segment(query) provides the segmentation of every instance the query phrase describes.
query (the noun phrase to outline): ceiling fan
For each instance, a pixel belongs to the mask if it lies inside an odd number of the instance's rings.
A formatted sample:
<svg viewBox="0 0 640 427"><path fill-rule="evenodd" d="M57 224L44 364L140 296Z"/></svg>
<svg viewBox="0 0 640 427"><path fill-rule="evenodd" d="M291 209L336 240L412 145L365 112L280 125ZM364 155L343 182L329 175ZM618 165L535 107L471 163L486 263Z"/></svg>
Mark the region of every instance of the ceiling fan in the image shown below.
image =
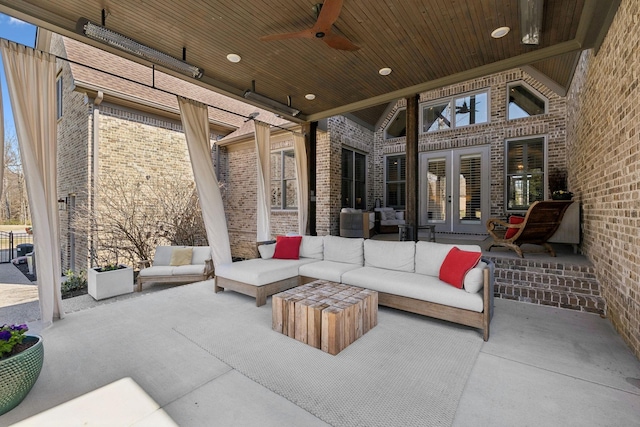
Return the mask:
<svg viewBox="0 0 640 427"><path fill-rule="evenodd" d="M315 8L318 12L317 22L309 29L297 32L289 33L276 34L260 37L261 41L283 40L284 39L299 38L320 39L332 48L340 50L353 51L360 49L345 37L332 32L332 26L339 17L344 0L325 0L324 4L318 4Z"/></svg>

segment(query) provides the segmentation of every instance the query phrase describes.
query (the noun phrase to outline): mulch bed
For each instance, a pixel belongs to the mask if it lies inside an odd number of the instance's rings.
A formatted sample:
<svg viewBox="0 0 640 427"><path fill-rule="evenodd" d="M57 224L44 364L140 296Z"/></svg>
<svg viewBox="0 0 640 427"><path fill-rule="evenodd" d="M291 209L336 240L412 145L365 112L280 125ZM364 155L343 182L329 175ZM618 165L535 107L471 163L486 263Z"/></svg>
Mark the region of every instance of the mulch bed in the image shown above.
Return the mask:
<svg viewBox="0 0 640 427"><path fill-rule="evenodd" d="M84 288L75 290L68 292L64 292L62 295L62 299L72 298L78 296L85 295L89 292L86 287ZM28 266L25 262L22 264L14 264L25 276L28 279L34 283L38 278L34 275L29 273Z"/></svg>

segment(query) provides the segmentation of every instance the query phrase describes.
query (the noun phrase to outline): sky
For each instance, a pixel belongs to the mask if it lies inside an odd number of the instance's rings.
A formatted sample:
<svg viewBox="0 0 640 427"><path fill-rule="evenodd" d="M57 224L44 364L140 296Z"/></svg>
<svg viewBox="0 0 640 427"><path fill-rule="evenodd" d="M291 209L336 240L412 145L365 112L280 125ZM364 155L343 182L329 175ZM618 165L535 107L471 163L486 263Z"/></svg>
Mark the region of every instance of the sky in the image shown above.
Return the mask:
<svg viewBox="0 0 640 427"><path fill-rule="evenodd" d="M35 42L36 27L32 25L0 13L0 38L6 39L28 46L33 47ZM10 137L15 135L15 129L12 111L8 94L4 70L4 66L0 65L0 79L2 87L2 102L4 114L5 136L5 140ZM2 65L2 60L0 56L0 63Z"/></svg>

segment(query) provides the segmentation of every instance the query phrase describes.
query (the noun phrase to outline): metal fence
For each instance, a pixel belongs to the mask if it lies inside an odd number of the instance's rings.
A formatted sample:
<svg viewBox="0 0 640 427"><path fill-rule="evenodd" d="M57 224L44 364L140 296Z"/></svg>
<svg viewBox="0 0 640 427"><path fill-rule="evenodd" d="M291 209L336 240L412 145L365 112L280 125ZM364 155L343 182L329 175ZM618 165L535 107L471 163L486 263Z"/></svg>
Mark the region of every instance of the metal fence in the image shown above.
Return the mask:
<svg viewBox="0 0 640 427"><path fill-rule="evenodd" d="M7 263L16 257L25 255L33 251L33 235L25 232L21 232L15 233L11 231L10 232L0 231L0 263Z"/></svg>

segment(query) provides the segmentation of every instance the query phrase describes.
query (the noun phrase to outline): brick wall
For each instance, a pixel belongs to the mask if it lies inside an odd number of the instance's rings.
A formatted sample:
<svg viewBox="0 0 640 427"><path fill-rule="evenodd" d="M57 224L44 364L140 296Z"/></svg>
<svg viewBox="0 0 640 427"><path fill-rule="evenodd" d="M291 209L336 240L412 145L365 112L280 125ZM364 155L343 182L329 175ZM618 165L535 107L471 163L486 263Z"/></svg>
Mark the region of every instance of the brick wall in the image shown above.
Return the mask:
<svg viewBox="0 0 640 427"><path fill-rule="evenodd" d="M489 123L419 134L419 151L424 152L485 145L490 145L491 167L491 197L490 217L504 217L506 213L504 200L505 196L504 173L505 140L513 138L547 136L547 170L566 168L565 151L566 111L566 99L558 95L520 69L514 69L431 91L420 94L419 103L428 102L451 97L473 91L488 89L490 97L490 114ZM506 120L507 88L508 83L523 81L548 99L548 114L513 120ZM385 195L384 180L384 155L406 152L405 137L384 140L384 130L398 109L406 107L406 101L403 99L398 101L375 133L375 143L373 164L375 181L373 185L374 197L383 200Z"/></svg>
<svg viewBox="0 0 640 427"><path fill-rule="evenodd" d="M317 139L317 213L316 230L318 235L339 235L339 215L341 208L341 152L343 147L355 150L367 155L367 207L372 209L375 199L374 195L375 169L373 161L375 157L371 155L374 148L373 132L349 120L343 116L335 116L327 119L327 132L319 133Z"/></svg>
<svg viewBox="0 0 640 427"><path fill-rule="evenodd" d="M71 71L68 62L59 60L57 62L59 73L63 80L63 116L58 122L57 133L58 147L57 158L58 168L57 185L59 197L70 201L75 196L75 211L71 204L67 204L67 211L59 211L60 223L60 239L63 271L70 268L71 254L71 232L74 227L76 232L75 249L76 270L86 270L88 263L88 255L89 251L87 235L87 230L81 224L74 221L75 213L80 207L85 206L92 201L88 197L91 176L90 171L90 157L88 142L92 136L92 129L90 123L90 118L92 114L92 103L85 103L84 95L73 91ZM51 52L62 57L66 56L61 37L55 34L52 37Z"/></svg>
<svg viewBox="0 0 640 427"><path fill-rule="evenodd" d="M582 250L594 264L603 295L607 303L608 315L615 327L634 352L640 359L640 110L637 106L640 95L638 76L640 72L640 3L634 0L623 0L607 35L597 55L592 51L583 53L574 77L568 100L567 157L570 187L582 204L583 216L583 239Z"/></svg>
<svg viewBox="0 0 640 427"><path fill-rule="evenodd" d="M60 60L58 65L63 79L63 117L58 123L58 197L75 198L75 210L69 205L67 211L60 212L60 232L63 270L70 268L71 256L71 233L75 228L75 271L85 270L91 266L92 237L86 220L87 212L96 207L96 193L93 189L95 185L99 190L114 177L125 181L138 182L144 179L150 180L168 174L192 183L193 177L187 146L179 118L170 118L128 108L106 101L98 105L75 86L69 63ZM94 120L98 122L98 173L94 172L93 142ZM53 34L51 52L64 58L65 52L61 37ZM138 193L126 195L144 202L144 194ZM216 165L216 154L212 151L212 162ZM211 134L212 141L218 136Z"/></svg>

